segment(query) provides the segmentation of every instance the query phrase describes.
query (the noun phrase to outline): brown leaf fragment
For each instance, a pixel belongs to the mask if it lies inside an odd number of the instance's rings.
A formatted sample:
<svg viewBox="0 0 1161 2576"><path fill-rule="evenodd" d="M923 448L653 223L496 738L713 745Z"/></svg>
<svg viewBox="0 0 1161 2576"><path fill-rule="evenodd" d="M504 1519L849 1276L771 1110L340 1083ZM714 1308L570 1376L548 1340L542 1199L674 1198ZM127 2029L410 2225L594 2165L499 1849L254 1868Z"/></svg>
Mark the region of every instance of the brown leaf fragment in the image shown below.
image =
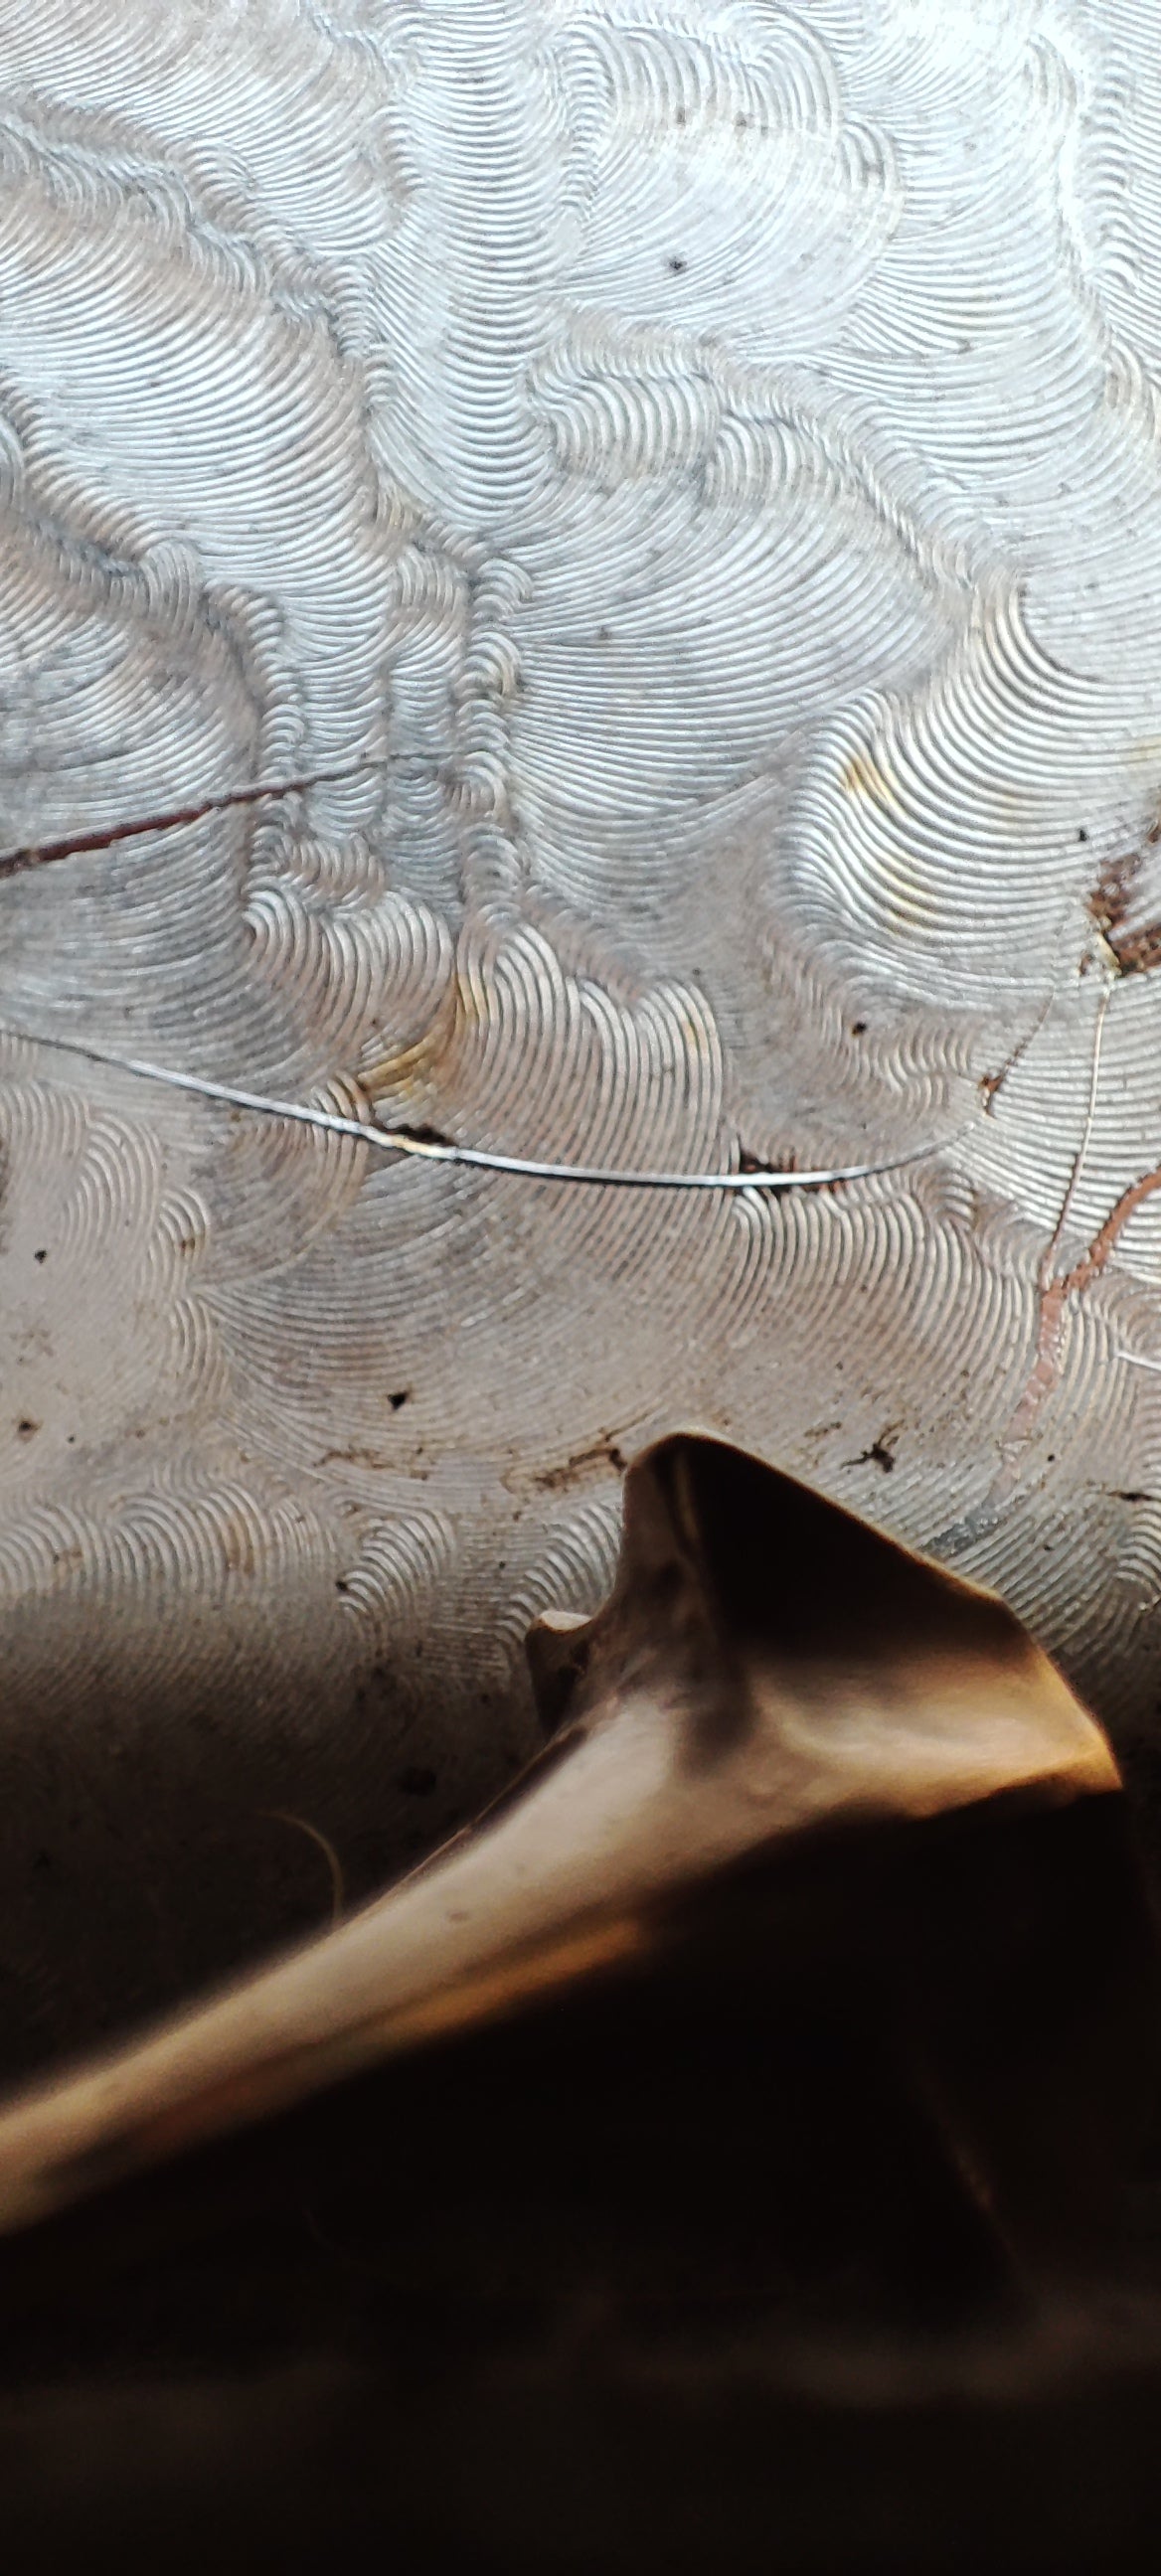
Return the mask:
<svg viewBox="0 0 1161 2576"><path fill-rule="evenodd" d="M0 2220L16 2227L107 2181L283 2106L377 2059L429 2044L662 1952L679 1917L746 1866L773 1867L839 1827L870 1834L1017 1795L1053 1808L1116 1791L1119 1777L1102 1733L1010 1612L787 1477L721 1442L680 1435L659 1443L628 1471L623 1555L609 1603L592 1622L541 1621L529 1641L535 1682L552 1743L494 1806L412 1875L332 1932L112 2057L24 2096L0 2120Z"/></svg>

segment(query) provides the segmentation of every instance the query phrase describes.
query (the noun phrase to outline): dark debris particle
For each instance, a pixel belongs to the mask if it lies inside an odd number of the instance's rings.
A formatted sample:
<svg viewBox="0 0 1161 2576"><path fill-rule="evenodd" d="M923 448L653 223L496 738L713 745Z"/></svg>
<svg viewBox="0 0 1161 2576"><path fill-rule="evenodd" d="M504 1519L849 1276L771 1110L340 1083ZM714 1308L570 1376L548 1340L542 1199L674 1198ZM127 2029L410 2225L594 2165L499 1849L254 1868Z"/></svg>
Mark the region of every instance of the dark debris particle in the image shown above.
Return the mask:
<svg viewBox="0 0 1161 2576"><path fill-rule="evenodd" d="M892 1473L896 1462L895 1452L888 1446L886 1435L879 1435L866 1450L846 1462L849 1467L873 1463L884 1473Z"/></svg>
<svg viewBox="0 0 1161 2576"><path fill-rule="evenodd" d="M687 268L687 260L682 256L674 254L669 257L667 264L670 272L676 275L684 273Z"/></svg>
<svg viewBox="0 0 1161 2576"><path fill-rule="evenodd" d="M792 1153L784 1162L771 1164L769 1159L756 1154L740 1143L738 1157L738 1169L742 1174L764 1172L771 1170L792 1174L795 1168L795 1158Z"/></svg>
<svg viewBox="0 0 1161 2576"><path fill-rule="evenodd" d="M443 1131L427 1123L417 1124L403 1124L394 1128L384 1127L380 1132L389 1139L394 1134L412 1143L449 1147L453 1141Z"/></svg>
<svg viewBox="0 0 1161 2576"><path fill-rule="evenodd" d="M404 1389L393 1393L389 1397L390 1408L394 1412L398 1412L410 1399L410 1389Z"/></svg>
<svg viewBox="0 0 1161 2576"><path fill-rule="evenodd" d="M396 1776L396 1787L408 1796L429 1797L437 1787L437 1774L432 1768L419 1765L407 1765Z"/></svg>
<svg viewBox="0 0 1161 2576"><path fill-rule="evenodd" d="M35 1436L42 1426L38 1421L30 1417L21 1417L17 1424L17 1436L22 1440L28 1440Z"/></svg>
<svg viewBox="0 0 1161 2576"><path fill-rule="evenodd" d="M544 1470L533 1480L540 1490L550 1491L566 1488L595 1468L607 1465L622 1474L626 1472L627 1464L626 1458L611 1435L602 1434L599 1440L584 1449L573 1454L563 1463Z"/></svg>
<svg viewBox="0 0 1161 2576"><path fill-rule="evenodd" d="M38 1264L43 1264L47 1258L47 1248L40 1248L35 1250L33 1255L34 1261Z"/></svg>

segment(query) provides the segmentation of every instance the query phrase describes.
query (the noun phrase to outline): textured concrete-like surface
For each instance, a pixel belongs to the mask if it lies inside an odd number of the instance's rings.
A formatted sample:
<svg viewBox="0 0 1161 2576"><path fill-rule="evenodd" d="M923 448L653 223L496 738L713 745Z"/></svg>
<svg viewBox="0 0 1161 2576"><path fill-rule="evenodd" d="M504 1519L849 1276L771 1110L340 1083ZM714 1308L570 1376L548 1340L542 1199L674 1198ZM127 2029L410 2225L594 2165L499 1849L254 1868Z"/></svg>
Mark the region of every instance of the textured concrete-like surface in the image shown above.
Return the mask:
<svg viewBox="0 0 1161 2576"><path fill-rule="evenodd" d="M709 1169L746 1154L813 1165L941 1146L909 1173L775 1200L605 1194L412 1165L383 1168L357 1145L228 1114L11 1038L0 1045L4 1196L0 1212L0 1768L12 1934L4 2019L40 2046L177 1987L327 1903L325 1856L280 1811L330 1835L357 1891L474 1804L532 1743L521 1635L544 1606L595 1607L616 1555L620 1460L677 1422L729 1433L1005 1594L1133 1748L1153 1729L1161 1558L1161 1380L1161 1189L1159 792L1161 788L1161 9L1156 0L832 0L794 12L764 0L346 0L0 2L0 803L3 845L114 837L0 884L0 1019L520 1154ZM245 786L327 774L331 783L124 840L117 829Z"/></svg>

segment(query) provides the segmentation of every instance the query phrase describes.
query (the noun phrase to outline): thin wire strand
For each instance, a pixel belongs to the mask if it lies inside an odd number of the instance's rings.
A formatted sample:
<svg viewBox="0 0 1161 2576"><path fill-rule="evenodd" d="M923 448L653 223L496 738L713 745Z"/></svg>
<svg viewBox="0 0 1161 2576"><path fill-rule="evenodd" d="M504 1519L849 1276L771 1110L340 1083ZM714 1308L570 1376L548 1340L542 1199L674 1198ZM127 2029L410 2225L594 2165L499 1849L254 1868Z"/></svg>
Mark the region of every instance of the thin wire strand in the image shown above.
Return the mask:
<svg viewBox="0 0 1161 2576"><path fill-rule="evenodd" d="M298 1103L276 1100L247 1090L119 1054L90 1042L44 1034L3 1022L0 1033L241 1110L301 1124L323 1132L348 1137L381 1152L543 1181L610 1187L739 1191L815 1188L892 1173L935 1155L942 1148L935 1141L882 1161L804 1171L679 1172L612 1168L540 1161L415 1136L404 1130L388 1129Z"/></svg>
<svg viewBox="0 0 1161 2576"><path fill-rule="evenodd" d="M337 1928L343 1917L346 1893L344 1872L335 1845L325 1833L306 1818L286 1810L259 1810L262 1817L294 1828L310 1839L323 1854L327 1864L331 1885L332 1909L332 1928Z"/></svg>
<svg viewBox="0 0 1161 2576"><path fill-rule="evenodd" d="M1086 1163L1095 1121L1105 1024L1114 988L1113 980L1108 980L1101 996L1096 1017L1085 1120L1080 1141L1055 1227L1041 1264L1041 1275L1046 1284L1052 1285L1055 1261Z"/></svg>

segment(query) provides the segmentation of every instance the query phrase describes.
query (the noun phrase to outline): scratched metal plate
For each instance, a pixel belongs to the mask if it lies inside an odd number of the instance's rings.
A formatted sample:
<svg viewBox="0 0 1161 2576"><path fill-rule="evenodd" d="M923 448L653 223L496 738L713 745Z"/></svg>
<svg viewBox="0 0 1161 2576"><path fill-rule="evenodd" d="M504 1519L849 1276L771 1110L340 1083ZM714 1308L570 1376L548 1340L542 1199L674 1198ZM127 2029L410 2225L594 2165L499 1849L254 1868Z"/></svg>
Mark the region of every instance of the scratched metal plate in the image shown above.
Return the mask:
<svg viewBox="0 0 1161 2576"><path fill-rule="evenodd" d="M1 1042L0 1646L8 2029L39 2046L174 1989L323 1904L323 1856L278 1810L330 1836L357 1891L472 1805L531 1743L520 1638L545 1604L594 1607L613 1561L621 1458L676 1421L722 1428L1005 1593L1133 1745L1153 1719L1161 1569L1161 1376L1161 1197L1142 1186L1161 1158L1161 851L1161 0L336 0L0 0L0 765L3 847L99 836L252 783L347 772L307 791L88 849L0 884L0 1017L285 1097L356 1106L519 1154L708 1169L747 1153L815 1165L942 1146L907 1173L785 1199L605 1193L376 1160L359 1145L228 1113L13 1038Z"/></svg>

